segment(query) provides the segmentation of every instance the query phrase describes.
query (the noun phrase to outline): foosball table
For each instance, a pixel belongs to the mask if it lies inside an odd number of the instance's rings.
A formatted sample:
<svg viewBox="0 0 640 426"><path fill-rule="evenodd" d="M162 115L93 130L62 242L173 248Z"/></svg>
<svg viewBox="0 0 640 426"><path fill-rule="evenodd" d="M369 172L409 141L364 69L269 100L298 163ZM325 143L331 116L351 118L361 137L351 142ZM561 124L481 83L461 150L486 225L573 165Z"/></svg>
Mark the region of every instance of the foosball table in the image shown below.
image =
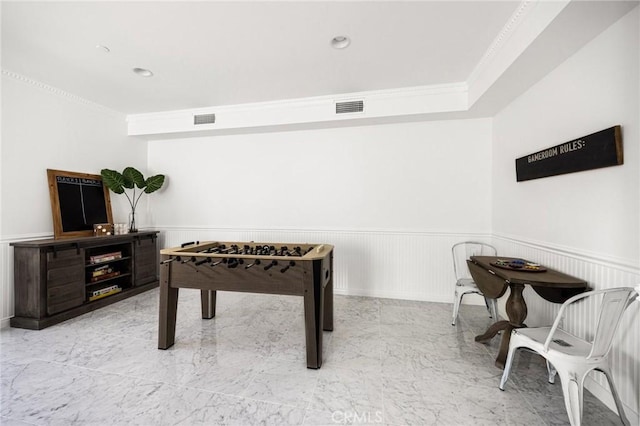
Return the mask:
<svg viewBox="0 0 640 426"><path fill-rule="evenodd" d="M200 289L201 295L202 319L215 318L216 294L217 290L303 296L307 360L307 368L320 369L322 362L322 330L333 331L333 246L326 244L314 245L304 244L221 242L190 242L174 248L160 250L160 296L158 349L169 349L174 343L179 288Z"/></svg>

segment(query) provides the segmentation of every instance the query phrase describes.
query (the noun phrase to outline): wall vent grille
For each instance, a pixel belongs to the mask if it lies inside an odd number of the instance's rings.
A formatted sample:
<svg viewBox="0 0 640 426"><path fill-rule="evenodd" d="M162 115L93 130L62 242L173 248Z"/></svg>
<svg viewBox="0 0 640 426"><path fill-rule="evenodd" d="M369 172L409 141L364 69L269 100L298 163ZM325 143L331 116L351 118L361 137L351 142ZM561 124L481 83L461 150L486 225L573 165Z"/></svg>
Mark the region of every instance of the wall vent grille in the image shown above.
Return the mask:
<svg viewBox="0 0 640 426"><path fill-rule="evenodd" d="M194 125L209 124L214 124L215 122L215 114L202 114L200 115L194 115Z"/></svg>
<svg viewBox="0 0 640 426"><path fill-rule="evenodd" d="M357 101L336 102L336 114L363 112L364 108L364 100L359 100Z"/></svg>

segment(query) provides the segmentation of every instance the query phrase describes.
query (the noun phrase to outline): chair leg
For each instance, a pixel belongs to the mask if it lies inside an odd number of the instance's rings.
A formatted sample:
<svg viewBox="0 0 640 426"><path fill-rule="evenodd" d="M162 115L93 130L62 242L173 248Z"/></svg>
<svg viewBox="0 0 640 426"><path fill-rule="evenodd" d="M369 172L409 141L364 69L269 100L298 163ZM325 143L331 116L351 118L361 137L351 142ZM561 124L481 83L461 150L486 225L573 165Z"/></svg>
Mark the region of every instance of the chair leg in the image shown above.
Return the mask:
<svg viewBox="0 0 640 426"><path fill-rule="evenodd" d="M572 373L571 376L567 373L563 372L559 372L562 386L565 405L571 426L581 426L583 389L582 386L584 377L577 377L581 374Z"/></svg>
<svg viewBox="0 0 640 426"><path fill-rule="evenodd" d="M453 311L452 326L455 326L456 324L458 313L462 298L464 294L465 293L459 294L457 287L454 294L454 302Z"/></svg>
<svg viewBox="0 0 640 426"><path fill-rule="evenodd" d="M507 356L505 363L502 377L500 383L499 388L504 391L505 385L508 379L512 365L515 353L519 349L516 347L510 347Z"/></svg>
<svg viewBox="0 0 640 426"><path fill-rule="evenodd" d="M489 311L490 315L490 317L494 319L496 321L498 320L497 307L497 301L498 300L485 297L485 302Z"/></svg>
<svg viewBox="0 0 640 426"><path fill-rule="evenodd" d="M548 372L548 381L550 384L554 384L555 382L555 377L557 373L557 371L553 365L547 360L546 359L546 363Z"/></svg>
<svg viewBox="0 0 640 426"><path fill-rule="evenodd" d="M620 399L612 377L610 372L608 369L600 368L600 369L605 375L609 384L610 389L616 405L621 422L626 426L630 426L630 423L628 419L625 414L623 405Z"/></svg>

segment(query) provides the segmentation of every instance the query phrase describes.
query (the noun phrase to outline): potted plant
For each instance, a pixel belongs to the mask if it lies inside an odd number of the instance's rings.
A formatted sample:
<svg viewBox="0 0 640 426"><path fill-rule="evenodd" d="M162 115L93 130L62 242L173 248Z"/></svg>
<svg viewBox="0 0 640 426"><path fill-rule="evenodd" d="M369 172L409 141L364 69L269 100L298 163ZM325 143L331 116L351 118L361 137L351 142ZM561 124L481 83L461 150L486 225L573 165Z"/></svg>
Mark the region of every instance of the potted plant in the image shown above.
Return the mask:
<svg viewBox="0 0 640 426"><path fill-rule="evenodd" d="M129 232L137 232L135 221L135 212L138 202L142 195L152 193L160 189L164 183L165 176L161 174L155 175L145 179L142 173L133 167L126 167L122 173L114 170L106 169L101 169L101 175L104 185L117 194L125 194L131 207L131 215L129 227ZM136 197L136 187L141 191ZM126 189L131 189L131 196L127 193Z"/></svg>

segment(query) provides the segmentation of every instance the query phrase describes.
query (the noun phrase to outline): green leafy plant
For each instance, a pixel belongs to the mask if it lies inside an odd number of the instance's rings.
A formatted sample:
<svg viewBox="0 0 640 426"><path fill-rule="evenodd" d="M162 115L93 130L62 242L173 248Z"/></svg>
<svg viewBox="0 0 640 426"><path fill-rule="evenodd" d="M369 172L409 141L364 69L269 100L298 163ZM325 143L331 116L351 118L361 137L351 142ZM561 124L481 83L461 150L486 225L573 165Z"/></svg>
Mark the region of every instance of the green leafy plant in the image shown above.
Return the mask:
<svg viewBox="0 0 640 426"><path fill-rule="evenodd" d="M160 189L163 185L165 180L165 176L161 174L155 175L145 179L142 173L133 167L126 167L122 173L114 170L106 169L101 169L101 175L104 185L117 194L125 194L131 206L131 213L130 232L137 232L135 221L135 211L139 200L143 194L150 194ZM136 196L136 187L140 190ZM130 188L131 196L126 190Z"/></svg>

